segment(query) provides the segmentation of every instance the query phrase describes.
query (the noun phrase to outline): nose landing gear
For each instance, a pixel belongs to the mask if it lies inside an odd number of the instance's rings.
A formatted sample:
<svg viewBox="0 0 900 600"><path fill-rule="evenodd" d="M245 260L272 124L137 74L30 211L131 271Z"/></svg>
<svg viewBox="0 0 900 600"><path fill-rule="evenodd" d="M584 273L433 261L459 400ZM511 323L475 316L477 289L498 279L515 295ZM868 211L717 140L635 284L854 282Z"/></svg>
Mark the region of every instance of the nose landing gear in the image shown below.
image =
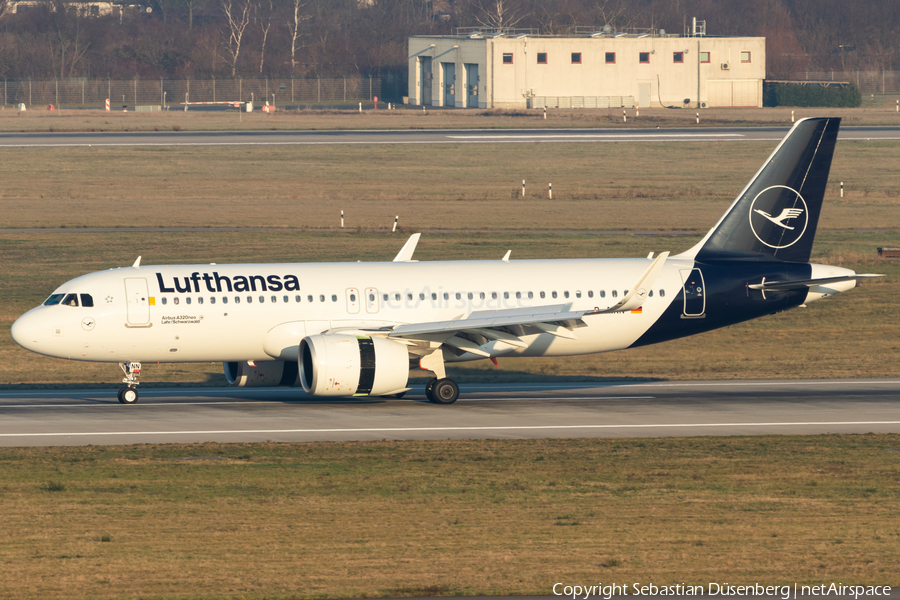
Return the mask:
<svg viewBox="0 0 900 600"><path fill-rule="evenodd" d="M118 392L117 398L120 403L127 404L133 404L137 402L139 397L136 387L139 383L138 379L141 371L141 363L137 362L125 362L118 364L125 374L125 376L122 381L125 385Z"/></svg>

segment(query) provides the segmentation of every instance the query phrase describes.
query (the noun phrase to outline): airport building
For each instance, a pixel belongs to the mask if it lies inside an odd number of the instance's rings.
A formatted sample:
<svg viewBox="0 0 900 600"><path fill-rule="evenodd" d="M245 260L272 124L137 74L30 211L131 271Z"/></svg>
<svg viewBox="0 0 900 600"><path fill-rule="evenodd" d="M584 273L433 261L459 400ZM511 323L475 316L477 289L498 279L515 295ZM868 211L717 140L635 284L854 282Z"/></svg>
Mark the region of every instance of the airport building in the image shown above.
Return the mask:
<svg viewBox="0 0 900 600"><path fill-rule="evenodd" d="M603 30L560 36L549 36L521 30L461 29L453 36L413 36L409 38L409 105L467 108L521 108L710 107L762 107L762 86L765 75L765 37L710 37L695 28L685 35L667 33L663 30L616 32L607 27Z"/></svg>

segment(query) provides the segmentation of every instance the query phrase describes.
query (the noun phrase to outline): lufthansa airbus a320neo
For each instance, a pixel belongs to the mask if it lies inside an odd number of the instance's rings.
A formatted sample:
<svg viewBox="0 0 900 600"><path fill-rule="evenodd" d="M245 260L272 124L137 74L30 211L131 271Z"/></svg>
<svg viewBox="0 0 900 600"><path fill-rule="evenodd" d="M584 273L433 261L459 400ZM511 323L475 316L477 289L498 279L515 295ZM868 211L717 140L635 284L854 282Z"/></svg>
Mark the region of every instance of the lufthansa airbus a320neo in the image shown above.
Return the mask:
<svg viewBox="0 0 900 600"><path fill-rule="evenodd" d="M852 289L863 275L844 268L809 263L839 127L839 119L817 118L798 121L704 239L682 254L630 259L509 260L509 253L501 260L416 262L412 257L419 236L414 234L391 263L321 263L143 266L138 259L133 266L88 274L64 283L40 306L21 316L12 326L12 336L22 347L40 354L74 360L119 363L125 374L118 398L127 404L138 401L137 385L142 362L222 362L228 382L238 386L301 385L307 393L323 396L400 396L407 392L410 369L422 369L435 374L425 387L429 401L447 405L457 400L460 389L445 373L445 363L513 356L566 356L613 351L675 339L790 309Z"/></svg>

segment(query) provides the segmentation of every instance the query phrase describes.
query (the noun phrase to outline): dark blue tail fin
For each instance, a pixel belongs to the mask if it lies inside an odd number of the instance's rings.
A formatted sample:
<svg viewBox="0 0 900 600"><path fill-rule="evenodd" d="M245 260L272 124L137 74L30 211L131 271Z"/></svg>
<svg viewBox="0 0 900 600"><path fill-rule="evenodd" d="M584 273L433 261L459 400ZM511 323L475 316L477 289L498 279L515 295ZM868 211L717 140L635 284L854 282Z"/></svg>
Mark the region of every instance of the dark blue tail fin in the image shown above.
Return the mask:
<svg viewBox="0 0 900 600"><path fill-rule="evenodd" d="M840 118L810 118L797 122L717 224L697 246L687 253L700 261L712 259L748 259L777 260L805 263L809 261L825 191L840 123Z"/></svg>

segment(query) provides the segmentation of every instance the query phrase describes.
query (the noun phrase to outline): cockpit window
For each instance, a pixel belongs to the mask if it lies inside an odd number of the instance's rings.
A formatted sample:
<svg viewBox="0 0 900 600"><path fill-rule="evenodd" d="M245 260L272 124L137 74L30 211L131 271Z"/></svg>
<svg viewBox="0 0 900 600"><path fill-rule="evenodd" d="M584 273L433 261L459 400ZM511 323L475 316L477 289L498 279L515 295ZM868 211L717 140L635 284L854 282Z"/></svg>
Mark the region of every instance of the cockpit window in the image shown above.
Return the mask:
<svg viewBox="0 0 900 600"><path fill-rule="evenodd" d="M49 306L54 305L58 305L61 301L65 295L63 294L52 294L44 303L44 305Z"/></svg>
<svg viewBox="0 0 900 600"><path fill-rule="evenodd" d="M92 297L90 294L80 294L81 302L82 307L93 307L94 305Z"/></svg>
<svg viewBox="0 0 900 600"><path fill-rule="evenodd" d="M60 304L64 305L76 307L79 307L78 301L77 294L67 294Z"/></svg>

